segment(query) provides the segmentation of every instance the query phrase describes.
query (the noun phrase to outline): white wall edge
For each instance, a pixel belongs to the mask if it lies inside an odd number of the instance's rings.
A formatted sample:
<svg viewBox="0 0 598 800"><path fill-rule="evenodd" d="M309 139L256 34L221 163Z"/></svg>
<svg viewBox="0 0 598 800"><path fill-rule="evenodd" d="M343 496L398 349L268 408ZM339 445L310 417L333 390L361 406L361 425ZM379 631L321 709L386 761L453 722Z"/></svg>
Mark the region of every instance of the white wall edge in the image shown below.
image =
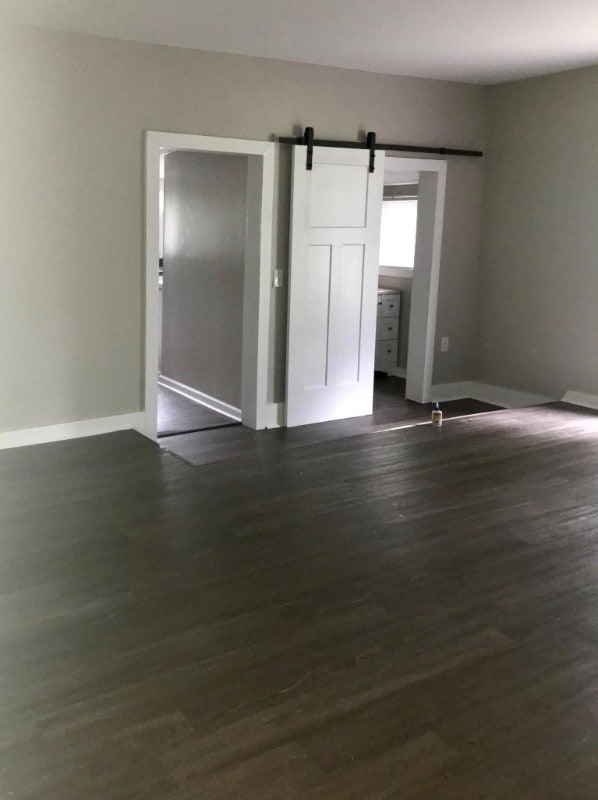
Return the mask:
<svg viewBox="0 0 598 800"><path fill-rule="evenodd" d="M286 403L267 403L266 406L263 420L265 428L270 429L280 428L286 426Z"/></svg>
<svg viewBox="0 0 598 800"><path fill-rule="evenodd" d="M413 271L406 382L406 397L417 402L427 403L431 398L436 320L437 313L447 168L447 161L438 159L416 159L385 156L385 174L396 174L401 172L419 172L418 218L416 242L415 263Z"/></svg>
<svg viewBox="0 0 598 800"><path fill-rule="evenodd" d="M0 450L91 436L131 429L139 430L143 427L144 417L144 412L137 412L120 415L72 422L0 433Z"/></svg>
<svg viewBox="0 0 598 800"><path fill-rule="evenodd" d="M598 396L569 390L567 391L562 399L562 402L584 407L589 408L594 410L598 410Z"/></svg>
<svg viewBox="0 0 598 800"><path fill-rule="evenodd" d="M235 407L209 395L179 382L166 376L160 375L158 380L158 384L175 392L201 405L226 416L239 422L241 421L241 409Z"/></svg>
<svg viewBox="0 0 598 800"><path fill-rule="evenodd" d="M432 390L432 402L445 402L460 399L469 398L506 408L516 408L539 405L555 402L556 398L546 396L483 383L475 381L466 381L453 383L433 385Z"/></svg>

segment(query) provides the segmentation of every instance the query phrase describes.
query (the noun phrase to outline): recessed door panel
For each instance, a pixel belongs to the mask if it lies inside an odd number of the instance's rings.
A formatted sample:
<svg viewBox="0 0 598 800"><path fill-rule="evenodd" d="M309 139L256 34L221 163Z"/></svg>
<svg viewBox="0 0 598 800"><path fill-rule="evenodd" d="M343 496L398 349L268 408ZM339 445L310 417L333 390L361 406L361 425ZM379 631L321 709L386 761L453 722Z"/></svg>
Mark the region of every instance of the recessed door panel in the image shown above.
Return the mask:
<svg viewBox="0 0 598 800"><path fill-rule="evenodd" d="M328 367L329 334L330 322L329 313L332 246L326 245L313 245L308 248L307 269L306 320L304 343L304 388L324 387L327 383Z"/></svg>
<svg viewBox="0 0 598 800"><path fill-rule="evenodd" d="M310 225L315 228L364 227L366 223L368 173L361 165L345 164L319 164L313 170L310 195Z"/></svg>
<svg viewBox="0 0 598 800"><path fill-rule="evenodd" d="M365 246L361 245L345 245L341 247L340 268L340 302L335 355L337 362L337 380L339 385L359 383L362 325L363 321L362 308L363 299L364 257Z"/></svg>

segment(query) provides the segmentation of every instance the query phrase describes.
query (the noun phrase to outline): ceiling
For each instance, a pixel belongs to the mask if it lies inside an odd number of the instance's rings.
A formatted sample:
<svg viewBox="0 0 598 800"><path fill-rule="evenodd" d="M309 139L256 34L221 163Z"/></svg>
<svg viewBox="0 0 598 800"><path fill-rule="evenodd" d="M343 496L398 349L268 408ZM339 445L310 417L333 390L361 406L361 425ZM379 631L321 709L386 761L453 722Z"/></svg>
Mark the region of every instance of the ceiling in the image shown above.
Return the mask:
<svg viewBox="0 0 598 800"><path fill-rule="evenodd" d="M0 19L8 23L26 24L117 38L387 73L490 84L598 63L598 0L366 0L169 0L0 0Z"/></svg>

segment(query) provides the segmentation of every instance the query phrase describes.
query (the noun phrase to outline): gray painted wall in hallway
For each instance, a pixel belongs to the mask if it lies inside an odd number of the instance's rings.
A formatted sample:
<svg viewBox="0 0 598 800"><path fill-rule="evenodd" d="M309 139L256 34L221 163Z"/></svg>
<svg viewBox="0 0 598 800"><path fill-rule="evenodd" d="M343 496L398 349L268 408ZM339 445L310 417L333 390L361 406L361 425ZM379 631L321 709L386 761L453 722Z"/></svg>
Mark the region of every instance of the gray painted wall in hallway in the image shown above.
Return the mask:
<svg viewBox="0 0 598 800"><path fill-rule="evenodd" d="M242 156L174 151L165 156L164 270L162 333L162 374L237 408L241 408L241 391L244 271L247 210L247 158Z"/></svg>

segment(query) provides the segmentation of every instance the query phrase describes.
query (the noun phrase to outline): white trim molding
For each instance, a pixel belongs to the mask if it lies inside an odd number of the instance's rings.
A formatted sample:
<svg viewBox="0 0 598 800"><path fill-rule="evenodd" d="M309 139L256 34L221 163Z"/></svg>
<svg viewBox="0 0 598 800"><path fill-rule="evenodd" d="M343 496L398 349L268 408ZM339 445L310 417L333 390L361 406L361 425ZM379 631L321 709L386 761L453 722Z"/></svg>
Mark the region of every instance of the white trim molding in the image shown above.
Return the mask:
<svg viewBox="0 0 598 800"><path fill-rule="evenodd" d="M158 384L205 407L222 414L236 421L241 422L241 409L240 409L200 391L168 377L163 375L159 375Z"/></svg>
<svg viewBox="0 0 598 800"><path fill-rule="evenodd" d="M384 162L385 182L407 174L418 176L418 211L414 268L410 273L412 284L406 380L406 398L421 403L431 402L431 397L439 281L440 272L447 166L447 161L440 159L424 159L396 157L387 154Z"/></svg>
<svg viewBox="0 0 598 800"><path fill-rule="evenodd" d="M380 265L379 268L379 275L387 277L403 278L412 279L413 277L413 268L405 267L395 267Z"/></svg>
<svg viewBox="0 0 598 800"><path fill-rule="evenodd" d="M270 429L274 429L284 427L286 427L286 404L282 402L280 403L268 403L266 407L265 417L264 415L265 428Z"/></svg>
<svg viewBox="0 0 598 800"><path fill-rule="evenodd" d="M598 410L598 396L570 390L565 393L562 399L562 402L587 408L595 410Z"/></svg>
<svg viewBox="0 0 598 800"><path fill-rule="evenodd" d="M65 423L0 433L0 450L59 441L92 436L131 429L139 431L143 428L144 416L143 411L120 415Z"/></svg>
<svg viewBox="0 0 598 800"><path fill-rule="evenodd" d="M433 385L431 389L431 402L445 402L469 398L473 398L473 382L468 381L460 382Z"/></svg>
<svg viewBox="0 0 598 800"><path fill-rule="evenodd" d="M473 399L508 408L516 408L540 405L555 402L556 398L512 389L504 387L489 385L484 383L473 381Z"/></svg>
<svg viewBox="0 0 598 800"><path fill-rule="evenodd" d="M487 384L475 381L466 381L454 383L433 385L431 392L431 402L446 402L452 400L469 398L506 408L516 408L539 405L555 402L557 398Z"/></svg>
<svg viewBox="0 0 598 800"><path fill-rule="evenodd" d="M159 208L160 160L161 154L175 150L195 151L219 154L248 155L248 220L245 261L243 317L241 422L246 426L256 429L265 428L270 320L269 315L270 304L274 214L274 180L277 151L277 144L270 142L151 131L147 131L145 143L145 411L142 433L155 441L157 437L157 395L159 364L159 345L161 337L161 322L159 310L158 264L159 258Z"/></svg>

